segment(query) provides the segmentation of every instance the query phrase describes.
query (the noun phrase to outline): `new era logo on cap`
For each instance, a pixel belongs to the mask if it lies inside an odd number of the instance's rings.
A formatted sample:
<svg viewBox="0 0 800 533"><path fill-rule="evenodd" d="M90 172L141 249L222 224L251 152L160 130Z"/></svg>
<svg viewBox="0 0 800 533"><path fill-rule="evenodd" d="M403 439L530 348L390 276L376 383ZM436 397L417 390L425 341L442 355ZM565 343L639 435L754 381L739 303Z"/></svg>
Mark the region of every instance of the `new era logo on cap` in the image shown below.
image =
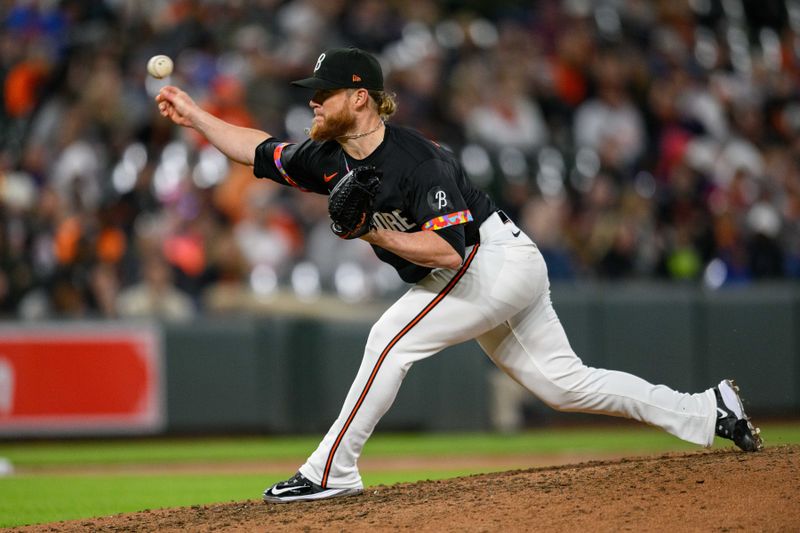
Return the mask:
<svg viewBox="0 0 800 533"><path fill-rule="evenodd" d="M343 88L364 88L370 90L383 91L383 77L380 65L376 58L370 54L357 48L335 48L324 51L318 58L315 65L312 77L292 82L292 85L320 90L327 90Z"/></svg>

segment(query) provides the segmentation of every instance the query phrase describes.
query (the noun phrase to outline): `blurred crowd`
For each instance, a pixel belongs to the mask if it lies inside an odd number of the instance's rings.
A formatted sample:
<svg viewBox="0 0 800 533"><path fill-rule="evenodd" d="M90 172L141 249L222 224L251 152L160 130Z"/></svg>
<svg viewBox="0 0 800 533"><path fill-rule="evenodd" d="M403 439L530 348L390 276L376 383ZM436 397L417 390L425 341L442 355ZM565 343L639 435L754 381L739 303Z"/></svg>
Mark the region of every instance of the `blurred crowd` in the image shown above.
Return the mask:
<svg viewBox="0 0 800 533"><path fill-rule="evenodd" d="M416 128L457 154L472 180L487 191L538 242L554 281L658 279L720 287L762 280L800 278L800 0L543 0L539 1L327 0L0 0L0 316L17 318L158 316L177 319L207 313L236 311L234 294L266 298L284 290L308 301L328 293L350 301L378 298L404 290L391 268L379 264L363 241L343 243L330 233L325 197L302 193L254 178L248 168L233 164L193 132L175 127L158 115L153 96L164 83L178 84L210 111L231 123L263 129L283 139L301 141L310 122L309 93L289 87L288 81L307 76L324 48L354 45L375 53L383 64L387 88L397 94L399 109L391 121ZM157 53L173 56L177 70L167 80L147 76L146 60Z"/></svg>

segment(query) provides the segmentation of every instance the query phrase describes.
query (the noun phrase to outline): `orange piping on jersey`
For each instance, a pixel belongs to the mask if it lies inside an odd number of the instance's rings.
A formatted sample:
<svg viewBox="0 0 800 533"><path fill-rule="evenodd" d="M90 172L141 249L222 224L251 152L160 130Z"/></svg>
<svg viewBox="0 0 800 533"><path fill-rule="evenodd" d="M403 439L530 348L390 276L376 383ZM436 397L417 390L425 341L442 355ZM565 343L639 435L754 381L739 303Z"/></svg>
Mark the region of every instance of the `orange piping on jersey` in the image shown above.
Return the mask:
<svg viewBox="0 0 800 533"><path fill-rule="evenodd" d="M288 184L305 192L308 192L309 190L302 187L297 184L288 174L283 167L281 159L281 155L283 150L289 143L281 143L276 146L274 150L273 157L274 162L275 166L281 175Z"/></svg>
<svg viewBox="0 0 800 533"><path fill-rule="evenodd" d="M480 244L476 244L459 270L441 292L394 337L381 353L362 392L336 439L329 453L321 483L322 488L327 488L327 483L335 454L345 434L362 404L373 383L382 364L392 348L439 303L455 286L462 277L470 265L478 250Z"/></svg>

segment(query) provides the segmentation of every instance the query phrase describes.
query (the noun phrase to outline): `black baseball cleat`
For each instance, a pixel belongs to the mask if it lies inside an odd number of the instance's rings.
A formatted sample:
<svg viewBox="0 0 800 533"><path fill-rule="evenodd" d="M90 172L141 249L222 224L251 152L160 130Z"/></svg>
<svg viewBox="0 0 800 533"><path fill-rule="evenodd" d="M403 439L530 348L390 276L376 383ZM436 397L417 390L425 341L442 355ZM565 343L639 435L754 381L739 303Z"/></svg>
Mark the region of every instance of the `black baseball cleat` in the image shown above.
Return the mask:
<svg viewBox="0 0 800 533"><path fill-rule="evenodd" d="M763 441L760 435L760 429L754 427L745 413L739 393L739 388L733 380L726 379L720 382L718 386L714 388L717 404L717 418L715 430L717 436L731 440L742 450L748 452L760 451L763 447Z"/></svg>
<svg viewBox="0 0 800 533"><path fill-rule="evenodd" d="M299 472L294 476L286 481L278 482L268 489L264 491L263 498L265 502L276 503L286 503L298 501L308 501L355 495L362 492L362 488L324 488L306 478Z"/></svg>

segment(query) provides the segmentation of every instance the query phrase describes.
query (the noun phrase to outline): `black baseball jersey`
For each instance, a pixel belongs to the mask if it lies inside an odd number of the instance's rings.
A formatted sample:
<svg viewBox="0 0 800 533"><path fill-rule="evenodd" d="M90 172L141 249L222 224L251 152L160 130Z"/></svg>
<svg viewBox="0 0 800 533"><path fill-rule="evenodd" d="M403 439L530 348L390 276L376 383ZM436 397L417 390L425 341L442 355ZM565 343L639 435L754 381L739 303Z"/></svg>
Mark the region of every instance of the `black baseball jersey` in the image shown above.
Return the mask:
<svg viewBox="0 0 800 533"><path fill-rule="evenodd" d="M260 178L269 178L281 184L293 186L305 191L328 195L339 179L356 166L371 165L383 171L381 188L374 205L373 224L377 227L405 232L433 230L445 239L464 257L465 247L479 242L479 225L497 209L493 201L468 180L463 169L451 153L411 129L387 124L384 139L377 149L364 160L356 160L347 155L337 141L316 142L309 139L299 144L286 143L270 138L257 147L254 164L254 174ZM414 264L380 247L373 246L373 250L381 260L393 266L404 281L413 283L425 277L432 269Z"/></svg>

